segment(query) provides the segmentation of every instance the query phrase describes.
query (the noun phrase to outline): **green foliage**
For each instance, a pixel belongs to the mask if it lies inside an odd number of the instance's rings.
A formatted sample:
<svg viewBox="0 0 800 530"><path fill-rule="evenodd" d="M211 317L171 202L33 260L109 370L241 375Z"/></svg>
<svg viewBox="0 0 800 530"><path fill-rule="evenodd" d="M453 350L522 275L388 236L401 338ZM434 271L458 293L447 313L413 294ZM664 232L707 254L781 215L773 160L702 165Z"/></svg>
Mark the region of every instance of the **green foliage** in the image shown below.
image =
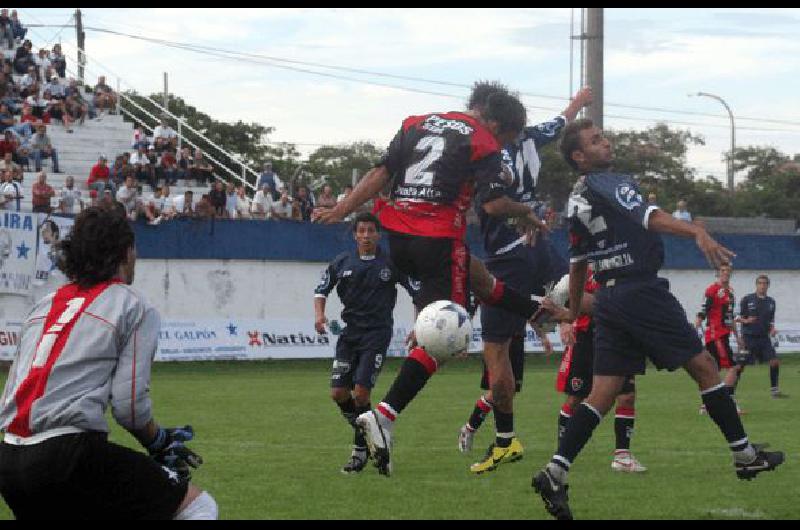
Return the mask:
<svg viewBox="0 0 800 530"><path fill-rule="evenodd" d="M340 193L345 186L352 185L352 173L355 168L360 178L378 162L383 154L383 151L370 142L355 142L351 144L332 146L323 146L314 151L309 157L303 168L318 179L323 179L333 187L334 193Z"/></svg>
<svg viewBox="0 0 800 530"><path fill-rule="evenodd" d="M156 419L165 426L193 424L197 438L189 444L206 461L193 475L193 482L216 497L222 519L550 519L530 486L531 475L550 459L556 439L557 415L564 397L553 390L559 359L528 356L523 392L515 400L515 429L525 447L525 459L482 476L471 476L467 467L480 458L493 437L492 415L477 434L474 452L464 456L456 450L457 431L466 420L479 394L480 362L476 359L450 362L439 371L399 419L396 430L394 476L380 477L371 465L360 476L344 476L338 471L349 455L353 434L329 396L330 360L221 363L156 363L151 387ZM794 399L771 400L767 366L749 367L736 393L747 414L743 418L750 437L787 452L787 464L748 483L736 480L726 442L710 419L697 413L700 400L696 386L683 371L671 373L651 370L637 380L637 419L632 451L649 469L645 474L633 476L610 470L613 447L613 413L607 416L573 466L570 476L570 495L575 516L580 519L797 519L797 474L793 457L800 452L800 425L794 419L800 382L794 375L800 367L800 358L786 355L783 361L782 389ZM373 394L373 404L383 396L401 366L398 358L387 361ZM141 450L133 438L113 425L111 440ZM11 518L8 510L0 500L0 519Z"/></svg>

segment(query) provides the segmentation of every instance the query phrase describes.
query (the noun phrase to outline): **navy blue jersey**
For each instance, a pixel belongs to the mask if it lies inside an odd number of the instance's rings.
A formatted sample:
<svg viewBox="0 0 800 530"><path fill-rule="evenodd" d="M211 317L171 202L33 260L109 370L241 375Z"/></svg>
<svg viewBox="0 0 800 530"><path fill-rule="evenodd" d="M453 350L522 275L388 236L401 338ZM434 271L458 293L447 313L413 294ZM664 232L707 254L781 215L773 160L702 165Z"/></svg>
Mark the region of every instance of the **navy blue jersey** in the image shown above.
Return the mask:
<svg viewBox="0 0 800 530"><path fill-rule="evenodd" d="M770 331L770 327L774 322L776 305L774 299L768 296L761 298L755 293L751 293L742 298L740 306L740 316L745 317L756 316L758 320L754 323L750 324L742 324L742 331L744 335L761 336L767 337Z"/></svg>
<svg viewBox="0 0 800 530"><path fill-rule="evenodd" d="M506 181L505 194L513 200L532 206L535 199L535 190L541 166L538 150L557 139L567 120L562 115L553 120L525 128L518 141L505 146L502 151L503 171ZM475 204L480 223L485 248L489 256L502 255L519 244L520 236L516 228L516 218L509 218L490 216L484 211L480 204Z"/></svg>
<svg viewBox="0 0 800 530"><path fill-rule="evenodd" d="M378 247L376 256L368 258L361 258L356 250L342 253L331 262L322 274L321 279L315 290L315 296L327 297L335 286L344 308L341 316L346 324L361 329L371 329L383 327L391 327L393 323L392 313L396 302L396 284L401 284L413 299L420 290L420 284L397 269L386 254Z"/></svg>
<svg viewBox="0 0 800 530"><path fill-rule="evenodd" d="M578 179L569 201L569 231L571 262L591 260L596 280L601 284L611 279L655 276L663 264L664 256L663 242L659 234L647 230L649 216L658 207L646 205L636 183L630 176L610 173L590 173Z"/></svg>

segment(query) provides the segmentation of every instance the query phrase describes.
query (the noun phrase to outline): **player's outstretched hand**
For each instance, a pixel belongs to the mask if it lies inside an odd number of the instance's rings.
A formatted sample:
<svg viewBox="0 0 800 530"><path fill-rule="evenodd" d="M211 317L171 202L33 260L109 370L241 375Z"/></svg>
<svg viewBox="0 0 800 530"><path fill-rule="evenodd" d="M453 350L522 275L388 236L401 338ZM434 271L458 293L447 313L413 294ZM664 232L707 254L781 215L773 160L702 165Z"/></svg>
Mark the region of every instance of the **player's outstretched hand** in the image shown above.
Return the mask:
<svg viewBox="0 0 800 530"><path fill-rule="evenodd" d="M718 269L723 264L727 264L731 263L732 259L736 254L719 243L715 240L703 229L696 237L696 244L704 254L708 262L714 269Z"/></svg>
<svg viewBox="0 0 800 530"><path fill-rule="evenodd" d="M592 88L588 86L582 88L574 95L573 99L580 104L581 107L585 107L592 104L593 100L593 95Z"/></svg>
<svg viewBox="0 0 800 530"><path fill-rule="evenodd" d="M320 317L322 318L317 318L315 321L315 330L320 334L326 334L327 332L325 325L328 321L328 319L324 316Z"/></svg>
<svg viewBox="0 0 800 530"><path fill-rule="evenodd" d="M194 435L193 428L189 425L181 427L171 428L160 428L153 443L146 448L156 462L178 473L181 478L189 480L191 472L190 468L196 468L204 462L201 457L185 446L185 442L192 440Z"/></svg>
<svg viewBox="0 0 800 530"><path fill-rule="evenodd" d="M574 324L567 322L561 322L559 325L559 329L560 337L565 348L574 345L576 340L574 328Z"/></svg>
<svg viewBox="0 0 800 530"><path fill-rule="evenodd" d="M560 321L568 320L570 317L570 313L567 309L556 304L553 300L548 297L544 297L541 302L541 307L550 313L553 320Z"/></svg>
<svg viewBox="0 0 800 530"><path fill-rule="evenodd" d="M341 222L344 216L340 215L336 210L336 208L322 207L317 207L312 212L311 218L312 222L323 224L331 224Z"/></svg>

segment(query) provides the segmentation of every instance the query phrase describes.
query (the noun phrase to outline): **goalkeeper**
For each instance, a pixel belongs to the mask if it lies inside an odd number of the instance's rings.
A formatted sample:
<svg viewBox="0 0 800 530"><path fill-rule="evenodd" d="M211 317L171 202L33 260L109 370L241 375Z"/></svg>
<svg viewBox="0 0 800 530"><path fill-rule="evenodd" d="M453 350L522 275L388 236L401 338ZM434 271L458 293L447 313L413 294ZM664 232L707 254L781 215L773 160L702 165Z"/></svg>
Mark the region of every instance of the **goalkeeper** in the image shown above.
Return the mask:
<svg viewBox="0 0 800 530"><path fill-rule="evenodd" d="M542 308L548 311L553 319L560 321L560 333L562 342L566 348L559 369L556 385L557 390L567 396L560 410L558 422L558 442L560 442L569 421L578 405L589 396L592 387L594 354L593 340L594 328L592 315L593 294L599 287L590 270L584 289L580 315L574 323L565 321L570 313L562 306L567 303L569 275L564 276L549 296L542 301ZM629 449L634 429L635 415L635 380L632 374L625 381L617 400L614 423L616 443L611 468L616 471L635 473L647 470L634 456Z"/></svg>
<svg viewBox="0 0 800 530"><path fill-rule="evenodd" d="M199 466L201 459L183 444L194 436L190 426L166 430L153 419L149 391L151 367L160 328L160 316L132 287L136 257L133 232L125 216L116 210L93 207L77 216L71 235L57 244L58 266L71 282L39 301L24 321L19 344L0 403L0 428L5 432L0 448L0 492L17 519L216 519L218 509L212 496L189 483L190 468ZM110 403L114 419L145 447L149 455L107 441L109 428L103 414Z"/></svg>

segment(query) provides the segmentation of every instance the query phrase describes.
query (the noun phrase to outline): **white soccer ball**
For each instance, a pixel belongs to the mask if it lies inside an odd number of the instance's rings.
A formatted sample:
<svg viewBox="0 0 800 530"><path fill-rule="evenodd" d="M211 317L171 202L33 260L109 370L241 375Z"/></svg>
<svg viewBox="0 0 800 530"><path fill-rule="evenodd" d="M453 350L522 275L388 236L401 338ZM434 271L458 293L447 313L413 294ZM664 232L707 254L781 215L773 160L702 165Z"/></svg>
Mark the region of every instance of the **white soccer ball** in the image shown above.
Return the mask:
<svg viewBox="0 0 800 530"><path fill-rule="evenodd" d="M437 356L455 355L466 350L472 335L472 326L470 317L467 311L460 304L447 300L439 300L428 305L419 313L414 328L417 343L424 348L430 355Z"/></svg>
<svg viewBox="0 0 800 530"><path fill-rule="evenodd" d="M560 280L547 295L557 306L565 307L569 299L569 274L563 276Z"/></svg>

